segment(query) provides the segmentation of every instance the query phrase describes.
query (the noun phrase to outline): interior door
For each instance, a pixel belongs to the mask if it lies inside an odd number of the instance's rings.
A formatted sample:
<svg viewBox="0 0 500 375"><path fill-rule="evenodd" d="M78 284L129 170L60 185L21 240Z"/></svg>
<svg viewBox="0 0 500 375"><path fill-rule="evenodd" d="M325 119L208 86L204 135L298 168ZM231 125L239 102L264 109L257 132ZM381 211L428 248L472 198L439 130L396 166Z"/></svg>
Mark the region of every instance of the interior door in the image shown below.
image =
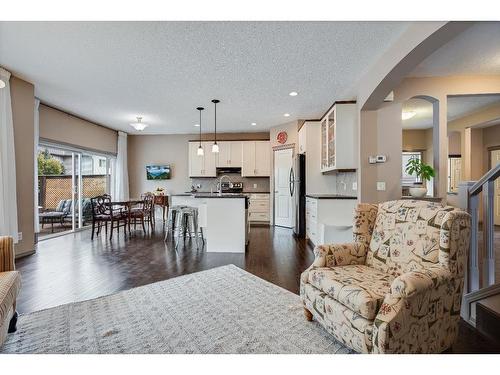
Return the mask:
<svg viewBox="0 0 500 375"><path fill-rule="evenodd" d="M495 205L494 224L496 225L500 225L500 178L498 178L495 182L495 196L494 207ZM491 152L491 166L493 167L499 164L500 164L500 150L494 150L492 151Z"/></svg>
<svg viewBox="0 0 500 375"><path fill-rule="evenodd" d="M274 201L275 225L290 228L292 228L294 224L294 219L292 214L293 210L293 201L290 182L290 175L293 163L293 149L274 151Z"/></svg>

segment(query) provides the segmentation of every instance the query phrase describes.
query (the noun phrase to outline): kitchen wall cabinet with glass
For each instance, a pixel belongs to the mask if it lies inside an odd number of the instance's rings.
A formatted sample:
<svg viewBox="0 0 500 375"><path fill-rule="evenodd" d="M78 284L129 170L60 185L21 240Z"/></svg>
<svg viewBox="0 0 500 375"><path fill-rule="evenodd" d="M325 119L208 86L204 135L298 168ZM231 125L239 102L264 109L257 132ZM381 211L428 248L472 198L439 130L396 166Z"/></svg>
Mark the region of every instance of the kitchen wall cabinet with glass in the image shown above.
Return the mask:
<svg viewBox="0 0 500 375"><path fill-rule="evenodd" d="M357 132L358 122L358 114L357 107L355 102L336 102L325 115L321 120L321 137L320 141L321 149L321 163L320 168L323 173L346 170L352 170L357 168L358 160Z"/></svg>

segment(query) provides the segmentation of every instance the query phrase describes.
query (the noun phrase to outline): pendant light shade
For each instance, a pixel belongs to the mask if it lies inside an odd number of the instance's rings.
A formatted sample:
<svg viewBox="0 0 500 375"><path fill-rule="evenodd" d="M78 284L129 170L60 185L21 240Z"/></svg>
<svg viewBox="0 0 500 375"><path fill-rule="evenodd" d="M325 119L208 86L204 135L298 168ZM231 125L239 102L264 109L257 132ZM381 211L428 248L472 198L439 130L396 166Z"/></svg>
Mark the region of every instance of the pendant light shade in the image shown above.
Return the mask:
<svg viewBox="0 0 500 375"><path fill-rule="evenodd" d="M214 122L215 128L214 139L214 143L212 146L212 152L215 153L219 153L219 146L217 143L217 112L216 107L217 109L217 103L221 102L220 101L216 99L214 99L213 98L212 103L214 103Z"/></svg>
<svg viewBox="0 0 500 375"><path fill-rule="evenodd" d="M201 139L202 121L202 111L205 109L202 107L197 107L197 109L199 112L199 146L197 150L197 155L199 156L203 156L204 154L204 150L201 143Z"/></svg>

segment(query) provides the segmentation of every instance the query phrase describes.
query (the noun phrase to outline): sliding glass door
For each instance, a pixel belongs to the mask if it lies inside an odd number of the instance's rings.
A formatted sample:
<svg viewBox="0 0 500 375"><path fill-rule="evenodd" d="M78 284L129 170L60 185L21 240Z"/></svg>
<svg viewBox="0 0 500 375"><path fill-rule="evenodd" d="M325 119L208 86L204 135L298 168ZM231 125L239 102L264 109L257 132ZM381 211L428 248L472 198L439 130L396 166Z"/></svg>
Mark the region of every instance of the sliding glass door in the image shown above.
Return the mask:
<svg viewBox="0 0 500 375"><path fill-rule="evenodd" d="M38 150L38 167L39 233L39 239L47 238L62 233L75 231L91 225L92 213L90 198L110 192L111 170L111 156L69 148L61 145L47 144L41 143Z"/></svg>

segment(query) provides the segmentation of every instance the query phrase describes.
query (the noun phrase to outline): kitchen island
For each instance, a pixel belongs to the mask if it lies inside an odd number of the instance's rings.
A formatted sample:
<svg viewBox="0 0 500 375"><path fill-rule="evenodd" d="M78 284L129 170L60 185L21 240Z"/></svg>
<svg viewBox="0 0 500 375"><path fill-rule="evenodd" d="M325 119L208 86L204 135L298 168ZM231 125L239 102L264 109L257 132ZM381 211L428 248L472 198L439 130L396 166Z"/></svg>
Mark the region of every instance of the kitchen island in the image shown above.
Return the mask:
<svg viewBox="0 0 500 375"><path fill-rule="evenodd" d="M206 245L206 252L244 253L247 241L249 228L247 215L248 199L244 194L230 194L224 193L220 195L215 193L172 194L172 206L179 205L184 205L198 208L198 216L199 226L203 229Z"/></svg>

